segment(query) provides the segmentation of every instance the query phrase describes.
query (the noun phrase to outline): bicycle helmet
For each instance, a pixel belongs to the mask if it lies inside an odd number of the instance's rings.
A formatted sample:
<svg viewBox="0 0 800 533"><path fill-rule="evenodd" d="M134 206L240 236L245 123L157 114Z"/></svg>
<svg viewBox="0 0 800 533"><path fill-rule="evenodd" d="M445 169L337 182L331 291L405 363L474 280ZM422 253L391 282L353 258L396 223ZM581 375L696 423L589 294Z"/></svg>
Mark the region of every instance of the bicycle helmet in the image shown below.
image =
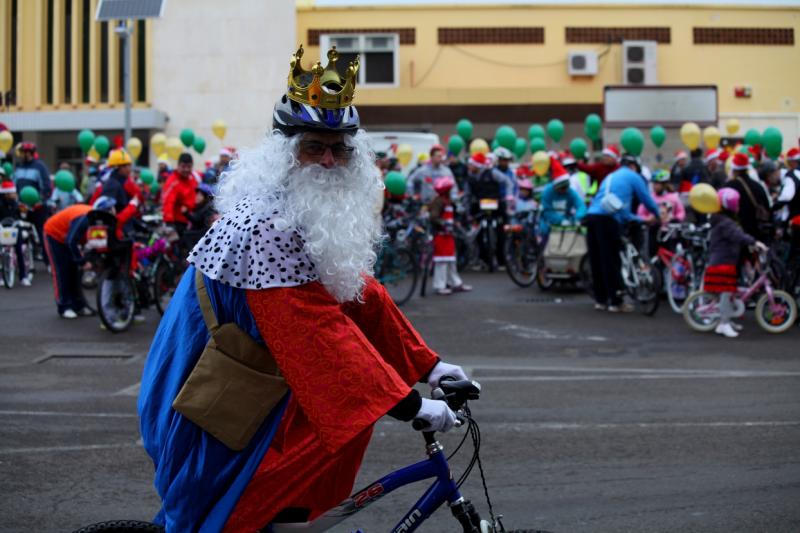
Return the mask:
<svg viewBox="0 0 800 533"><path fill-rule="evenodd" d="M642 167L640 158L636 156L629 154L624 154L620 160L620 165L623 166L632 165L630 164L636 165L638 172L641 172Z"/></svg>
<svg viewBox="0 0 800 533"><path fill-rule="evenodd" d="M652 182L657 183L665 183L670 181L671 177L669 171L665 169L660 169L653 174L652 178Z"/></svg>
<svg viewBox="0 0 800 533"><path fill-rule="evenodd" d="M533 191L534 187L534 186L530 179L526 178L518 180L518 185L519 189L525 189Z"/></svg>
<svg viewBox="0 0 800 533"><path fill-rule="evenodd" d="M213 198L215 195L215 191L213 186L206 183L202 183L198 185L197 190L202 193L209 198Z"/></svg>
<svg viewBox="0 0 800 533"><path fill-rule="evenodd" d="M509 160L513 159L511 151L504 147L499 147L494 150L494 154L497 159L505 159Z"/></svg>
<svg viewBox="0 0 800 533"><path fill-rule="evenodd" d="M92 210L103 211L111 211L116 205L116 199L106 196L101 196L96 199L92 206Z"/></svg>
<svg viewBox="0 0 800 533"><path fill-rule="evenodd" d="M724 187L719 190L717 194L718 194L719 201L722 208L733 213L739 213L740 193L735 189Z"/></svg>
<svg viewBox="0 0 800 533"><path fill-rule="evenodd" d="M22 142L19 146L19 151L22 152L27 152L36 153L37 151L37 147L35 143L31 142Z"/></svg>
<svg viewBox="0 0 800 533"><path fill-rule="evenodd" d="M453 178L449 176L442 176L435 179L433 186L434 189L437 194L442 194L446 193L452 189L455 184L455 182Z"/></svg>

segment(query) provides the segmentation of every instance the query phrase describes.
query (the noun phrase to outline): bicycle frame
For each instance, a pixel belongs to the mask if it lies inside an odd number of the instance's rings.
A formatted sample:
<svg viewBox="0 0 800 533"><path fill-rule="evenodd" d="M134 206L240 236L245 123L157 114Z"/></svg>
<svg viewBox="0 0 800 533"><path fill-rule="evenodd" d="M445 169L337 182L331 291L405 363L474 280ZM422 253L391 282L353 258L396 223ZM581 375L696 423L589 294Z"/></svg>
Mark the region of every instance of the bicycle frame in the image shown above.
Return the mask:
<svg viewBox="0 0 800 533"><path fill-rule="evenodd" d="M462 497L452 477L443 446L430 434L423 434L426 436L428 459L400 469L381 478L358 491L335 507L311 522L301 523L273 524L271 528L272 533L290 533L296 531L305 531L311 533L321 533L361 511L377 500L399 488L409 484L428 479L435 478L433 483L398 523L391 529L392 533L409 533L414 531L438 509L445 502L451 505L462 501Z"/></svg>

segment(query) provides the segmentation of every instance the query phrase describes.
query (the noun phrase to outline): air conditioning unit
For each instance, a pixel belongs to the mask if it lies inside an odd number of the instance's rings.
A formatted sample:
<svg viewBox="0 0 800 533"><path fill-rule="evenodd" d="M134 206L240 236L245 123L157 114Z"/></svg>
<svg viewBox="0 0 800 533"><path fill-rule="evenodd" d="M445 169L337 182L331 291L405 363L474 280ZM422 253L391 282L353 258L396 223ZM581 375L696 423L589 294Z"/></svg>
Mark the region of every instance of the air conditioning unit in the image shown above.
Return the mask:
<svg viewBox="0 0 800 533"><path fill-rule="evenodd" d="M593 76L598 74L598 57L596 52L592 51L574 51L568 53L568 72L570 76Z"/></svg>
<svg viewBox="0 0 800 533"><path fill-rule="evenodd" d="M650 85L657 84L657 63L656 59L657 49L657 41L623 41L622 46L623 57L622 62L622 84L627 85Z"/></svg>

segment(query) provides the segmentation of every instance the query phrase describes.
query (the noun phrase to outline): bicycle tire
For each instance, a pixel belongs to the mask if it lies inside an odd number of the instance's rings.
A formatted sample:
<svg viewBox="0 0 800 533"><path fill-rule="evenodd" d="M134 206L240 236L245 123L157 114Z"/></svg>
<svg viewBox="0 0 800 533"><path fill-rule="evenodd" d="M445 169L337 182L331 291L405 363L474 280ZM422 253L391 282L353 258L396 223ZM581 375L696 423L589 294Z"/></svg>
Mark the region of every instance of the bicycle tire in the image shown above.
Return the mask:
<svg viewBox="0 0 800 533"><path fill-rule="evenodd" d="M103 272L98 279L98 288L96 292L96 299L97 311L101 321L107 330L113 333L120 333L126 331L132 323L135 310L136 288L130 278L126 277L119 286L126 285L129 295L129 300L120 301L119 298L125 298L125 295L119 293L115 290L116 280L112 275L125 275L119 272L115 273L110 269ZM109 297L109 301L116 301L121 304L125 304L127 313L122 320L107 315L108 310L103 304L104 295L108 289L113 291ZM109 284L104 283L108 280Z"/></svg>
<svg viewBox="0 0 800 533"><path fill-rule="evenodd" d="M671 264L665 265L662 275L668 302L672 310L676 313L680 314L683 310L683 306L686 300L691 293L699 289L695 284L694 268L691 256L688 255L684 257L677 256L673 257ZM683 261L682 267L685 271L685 283L679 283L685 296L682 298L676 296L674 288L676 282L673 276L674 269L673 264L677 261Z"/></svg>
<svg viewBox="0 0 800 533"><path fill-rule="evenodd" d="M420 269L421 282L420 289L420 296L424 298L426 295L428 279L431 274L431 268L430 268L432 260L427 262L427 259Z"/></svg>
<svg viewBox="0 0 800 533"><path fill-rule="evenodd" d="M769 302L769 297L766 293L760 297L756 305L755 313L758 324L766 331L770 333L781 333L786 331L796 322L798 310L796 301L793 296L787 292L782 290L774 290L772 294L774 300L782 300L788 309L788 315L784 321L779 324L775 324L768 318L767 314Z"/></svg>
<svg viewBox="0 0 800 533"><path fill-rule="evenodd" d="M165 530L163 526L147 522L128 520L116 520L97 523L86 526L74 531L73 533L163 533Z"/></svg>
<svg viewBox="0 0 800 533"><path fill-rule="evenodd" d="M660 268L651 268L648 282L640 279L640 286L636 291L646 290L647 297L641 297L637 299L639 305L643 314L647 316L653 316L656 312L659 306L660 300L660 294L663 281ZM642 278L646 278L644 275Z"/></svg>
<svg viewBox="0 0 800 533"><path fill-rule="evenodd" d="M413 254L405 248L390 250L385 250L381 258L379 282L383 284L396 305L400 306L410 300L415 291L419 276L419 267ZM395 281L405 281L407 288Z"/></svg>
<svg viewBox="0 0 800 533"><path fill-rule="evenodd" d="M517 285L524 288L530 287L536 280L538 272L538 253L534 253L531 258L528 254L528 248L532 246L532 243L526 242L525 237L515 236L516 237L507 236L504 245L504 254L506 261L507 272L512 281ZM526 266L530 272L525 272Z"/></svg>
<svg viewBox="0 0 800 533"><path fill-rule="evenodd" d="M36 271L34 252L34 244L32 240L27 241L29 242L23 244L24 263L26 268L26 273L29 274L35 273Z"/></svg>
<svg viewBox="0 0 800 533"><path fill-rule="evenodd" d="M156 308L160 315L163 315L172 296L177 285L175 266L166 261L161 261L156 268L152 283L153 297ZM169 298L165 303L165 298Z"/></svg>
<svg viewBox="0 0 800 533"><path fill-rule="evenodd" d="M2 275L3 283L6 289L13 289L16 282L17 272L17 264L16 253L13 247L6 247L2 253Z"/></svg>
<svg viewBox="0 0 800 533"><path fill-rule="evenodd" d="M556 281L552 278L548 278L544 266L544 260L543 255L540 254L539 259L539 263L537 269L537 275L536 279L537 285L541 291L549 291L554 285Z"/></svg>
<svg viewBox="0 0 800 533"><path fill-rule="evenodd" d="M702 291L698 291L691 294L687 299L683 307L683 315L684 319L690 327L696 331L703 332L709 332L716 328L720 320L718 306L719 294ZM717 310L715 315L712 314L700 316L696 308L697 305L711 305L714 300L717 304Z"/></svg>

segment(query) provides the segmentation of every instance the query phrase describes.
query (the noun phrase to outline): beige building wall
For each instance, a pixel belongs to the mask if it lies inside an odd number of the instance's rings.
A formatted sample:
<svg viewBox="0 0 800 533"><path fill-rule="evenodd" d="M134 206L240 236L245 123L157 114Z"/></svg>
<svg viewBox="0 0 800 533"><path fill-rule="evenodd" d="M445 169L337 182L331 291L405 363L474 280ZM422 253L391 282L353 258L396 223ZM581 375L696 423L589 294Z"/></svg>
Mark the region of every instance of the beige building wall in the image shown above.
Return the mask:
<svg viewBox="0 0 800 533"><path fill-rule="evenodd" d="M274 103L285 91L290 56L296 45L295 6L293 1L211 0L168 0L163 18L153 24L152 106L167 112L169 119L166 130L167 136L177 136L182 128L191 128L208 142L203 158L216 156L221 146L252 146L260 141L271 125L271 114ZM228 125L227 135L221 144L212 133L211 126L216 119L223 119Z"/></svg>

